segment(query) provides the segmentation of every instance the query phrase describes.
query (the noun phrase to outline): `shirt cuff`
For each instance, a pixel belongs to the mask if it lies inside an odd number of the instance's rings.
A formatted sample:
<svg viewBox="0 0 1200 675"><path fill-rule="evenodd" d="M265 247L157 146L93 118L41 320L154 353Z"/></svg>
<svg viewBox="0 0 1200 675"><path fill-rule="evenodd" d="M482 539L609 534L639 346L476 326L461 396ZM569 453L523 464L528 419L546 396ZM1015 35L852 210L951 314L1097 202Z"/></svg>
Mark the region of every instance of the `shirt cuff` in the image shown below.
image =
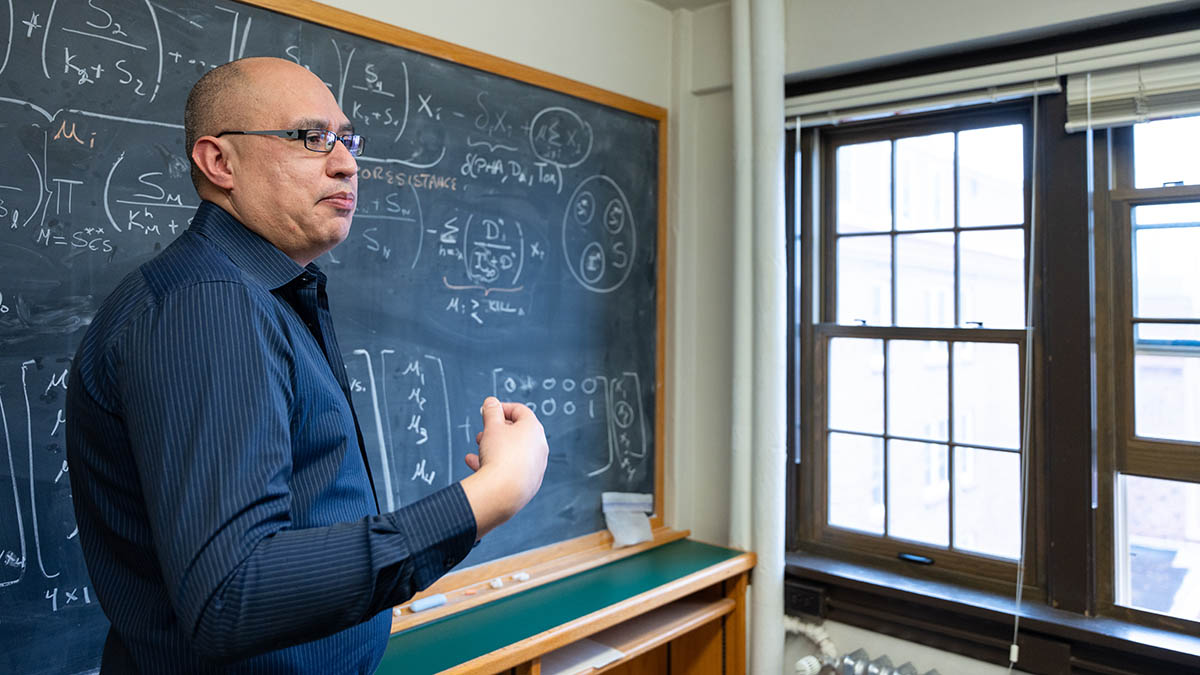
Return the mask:
<svg viewBox="0 0 1200 675"><path fill-rule="evenodd" d="M475 542L477 529L473 512L460 484L455 483L418 501L384 515L398 531L406 536L413 564L413 582L417 588L423 590L458 564L471 550Z"/></svg>

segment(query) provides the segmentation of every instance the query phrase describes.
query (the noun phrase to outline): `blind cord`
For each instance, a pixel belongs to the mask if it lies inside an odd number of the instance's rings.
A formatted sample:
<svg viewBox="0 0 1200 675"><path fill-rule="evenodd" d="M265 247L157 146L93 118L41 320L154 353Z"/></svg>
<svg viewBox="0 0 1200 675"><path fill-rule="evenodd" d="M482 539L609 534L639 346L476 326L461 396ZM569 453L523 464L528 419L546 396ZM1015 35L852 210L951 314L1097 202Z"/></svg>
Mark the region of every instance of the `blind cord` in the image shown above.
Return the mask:
<svg viewBox="0 0 1200 675"><path fill-rule="evenodd" d="M1029 462L1031 427L1033 343L1034 318L1034 279L1036 267L1037 235L1037 197L1039 133L1039 95L1033 95L1030 197L1029 264L1027 269L1026 288L1025 346L1021 452L1022 480L1021 486L1022 504L1020 529L1021 551L1018 561L1015 594L1012 641L1010 647L1008 673L1011 674L1019 656L1018 643L1020 616L1026 567L1030 461Z"/></svg>

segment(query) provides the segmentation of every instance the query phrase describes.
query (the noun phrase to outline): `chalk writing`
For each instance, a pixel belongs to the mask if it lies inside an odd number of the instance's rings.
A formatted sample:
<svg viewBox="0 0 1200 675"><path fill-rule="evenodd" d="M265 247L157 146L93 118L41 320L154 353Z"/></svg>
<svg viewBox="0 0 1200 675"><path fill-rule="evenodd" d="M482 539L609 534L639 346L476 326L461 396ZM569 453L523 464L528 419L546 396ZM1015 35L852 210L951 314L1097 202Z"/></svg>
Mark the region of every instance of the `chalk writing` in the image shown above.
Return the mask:
<svg viewBox="0 0 1200 675"><path fill-rule="evenodd" d="M353 350L354 365L348 365L348 373L358 382L366 384L360 394L365 400L359 416L365 427L374 431L366 439L378 459L377 482L390 511L399 500L406 502L425 495L433 485L448 485L452 479L452 453L450 439L450 407L444 366L440 357L427 354L404 354L386 347L377 352L377 361L367 349ZM395 477L392 457L414 457L412 473ZM415 494L410 487L415 482L424 487Z"/></svg>
<svg viewBox="0 0 1200 675"><path fill-rule="evenodd" d="M608 293L620 287L628 277L637 251L637 231L632 219L632 212L625 194L611 178L600 174L586 179L577 186L569 201L563 221L562 238L565 261L576 280L587 289L599 293Z"/></svg>
<svg viewBox="0 0 1200 675"><path fill-rule="evenodd" d="M12 551L4 550L0 550L0 565L11 568L23 570L25 565L25 561L24 557L19 555Z"/></svg>
<svg viewBox="0 0 1200 675"><path fill-rule="evenodd" d="M538 112L528 126L529 141L535 155L545 162L564 168L572 168L580 165L589 157L593 142L592 127L573 111L562 107L549 107Z"/></svg>
<svg viewBox="0 0 1200 675"><path fill-rule="evenodd" d="M587 474L590 478L617 471L625 484L632 484L641 472L645 472L649 439L647 435L640 380L637 372L625 372L615 377L596 375L582 378L545 376L539 377L505 368L494 368L492 374L494 396L522 401L539 415L548 429L559 429L589 425L602 430L606 439L605 454Z"/></svg>
<svg viewBox="0 0 1200 675"><path fill-rule="evenodd" d="M428 190L441 190L458 191L458 177L442 175L425 172L408 172L389 169L381 166L365 167L359 170L359 179L365 181L383 181L389 185L406 186Z"/></svg>
<svg viewBox="0 0 1200 675"><path fill-rule="evenodd" d="M66 608L73 603L86 605L92 603L90 591L87 586L69 588L62 588L60 593L60 587L55 587L45 590L45 599L50 602L51 612L55 613L62 609ZM60 597L63 602L60 607Z"/></svg>
<svg viewBox="0 0 1200 675"><path fill-rule="evenodd" d="M161 31L153 3L123 3L89 0L85 9L77 14L69 11L55 13L59 0L54 0L47 14L41 49L42 68L46 78L51 79L50 63L61 53L61 75L77 86L94 86L112 82L136 98L143 98L149 103L155 101L161 88L164 53ZM27 25L29 37L35 27Z"/></svg>

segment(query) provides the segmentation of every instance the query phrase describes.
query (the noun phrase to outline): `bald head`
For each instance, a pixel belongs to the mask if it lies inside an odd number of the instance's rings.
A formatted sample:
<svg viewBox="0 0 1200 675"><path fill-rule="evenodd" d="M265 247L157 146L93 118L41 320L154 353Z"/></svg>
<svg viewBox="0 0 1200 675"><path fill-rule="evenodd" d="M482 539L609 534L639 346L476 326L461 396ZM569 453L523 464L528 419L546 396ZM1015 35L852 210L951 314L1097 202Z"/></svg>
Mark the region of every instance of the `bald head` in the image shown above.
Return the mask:
<svg viewBox="0 0 1200 675"><path fill-rule="evenodd" d="M212 202L303 266L343 241L348 234L357 200L358 165L346 141L314 147L295 130L322 130L344 138L355 130L324 81L293 62L275 58L251 58L216 67L197 82L190 94L185 115L185 130L194 183L201 199Z"/></svg>
<svg viewBox="0 0 1200 675"><path fill-rule="evenodd" d="M206 178L191 156L196 140L201 136L214 135L222 131L232 103L236 99L235 90L244 86L243 62L234 61L212 69L198 80L189 93L184 114L185 144L191 167L191 178L196 189L200 190Z"/></svg>
<svg viewBox="0 0 1200 675"><path fill-rule="evenodd" d="M185 142L191 165L191 179L198 191L208 181L191 156L196 141L203 136L215 135L223 131L260 127L272 116L278 117L288 94L298 81L308 85L314 82L324 89L324 84L308 70L288 60L269 57L250 57L233 61L214 68L200 78L189 92L184 114Z"/></svg>

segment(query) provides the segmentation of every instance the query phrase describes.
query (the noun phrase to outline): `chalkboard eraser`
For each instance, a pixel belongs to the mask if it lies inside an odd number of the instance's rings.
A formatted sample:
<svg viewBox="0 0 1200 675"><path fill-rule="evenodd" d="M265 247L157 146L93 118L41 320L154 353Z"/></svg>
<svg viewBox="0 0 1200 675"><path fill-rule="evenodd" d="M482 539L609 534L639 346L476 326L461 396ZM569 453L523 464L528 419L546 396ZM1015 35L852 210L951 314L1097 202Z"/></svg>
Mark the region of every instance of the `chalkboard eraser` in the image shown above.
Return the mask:
<svg viewBox="0 0 1200 675"><path fill-rule="evenodd" d="M436 594L415 601L411 603L410 608L413 612L419 612L441 606L447 603L447 597L443 594Z"/></svg>

